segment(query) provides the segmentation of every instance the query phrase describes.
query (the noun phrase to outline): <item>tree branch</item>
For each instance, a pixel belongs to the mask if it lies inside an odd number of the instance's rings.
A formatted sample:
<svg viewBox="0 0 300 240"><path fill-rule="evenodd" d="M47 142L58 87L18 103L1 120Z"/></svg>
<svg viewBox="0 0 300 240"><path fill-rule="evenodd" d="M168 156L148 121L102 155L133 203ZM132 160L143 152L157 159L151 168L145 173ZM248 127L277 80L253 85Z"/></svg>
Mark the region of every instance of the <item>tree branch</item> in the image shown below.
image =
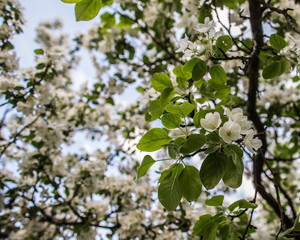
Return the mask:
<svg viewBox="0 0 300 240"><path fill-rule="evenodd" d="M262 142L262 146L258 154L254 159L253 167L254 183L256 189L259 193L267 202L274 210L279 217L283 219L285 226L289 228L289 227L293 226L293 220L289 218L286 214L282 212L275 198L269 193L265 189L262 183L261 175L263 171L264 162L265 154L267 150L267 146L265 130L264 126L256 110L256 101L258 88L259 70L259 56L260 50L264 45L262 25L262 15L261 0L249 0L250 20L253 39L253 49L251 55L251 59L249 65L249 82L248 97L247 114L249 118L253 123L257 131L263 133L258 136Z"/></svg>
<svg viewBox="0 0 300 240"><path fill-rule="evenodd" d="M260 0L260 2L263 6L265 9L269 9L274 12L275 12L284 16L287 21L287 22L292 29L294 31L300 35L300 28L297 27L294 23L295 21L293 17L288 14L288 11L292 11L294 10L290 8L284 9L283 10L272 6L264 1L265 0Z"/></svg>

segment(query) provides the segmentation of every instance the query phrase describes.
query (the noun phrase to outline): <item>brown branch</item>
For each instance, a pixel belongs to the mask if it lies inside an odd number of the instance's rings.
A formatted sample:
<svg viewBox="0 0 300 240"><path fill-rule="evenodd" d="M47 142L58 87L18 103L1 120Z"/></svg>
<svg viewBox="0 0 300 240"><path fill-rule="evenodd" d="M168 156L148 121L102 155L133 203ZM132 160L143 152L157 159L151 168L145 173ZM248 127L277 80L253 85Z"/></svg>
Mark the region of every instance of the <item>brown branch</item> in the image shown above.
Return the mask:
<svg viewBox="0 0 300 240"><path fill-rule="evenodd" d="M276 238L277 240L279 235L285 228L284 215L284 211L282 205L281 206L281 201L279 193L279 179L280 177L278 172L275 172L266 159L264 159L264 161L268 168L271 172L273 176L273 181L276 193L276 197L278 206L280 213L280 221L281 225L279 230L276 236Z"/></svg>
<svg viewBox="0 0 300 240"><path fill-rule="evenodd" d="M297 213L295 209L294 204L292 199L287 192L280 183L281 182L278 182L278 186L280 190L284 196L288 203L291 208L292 213L294 218L298 217L297 216ZM273 182L273 178L272 180L271 177L267 175L265 171L264 170L264 175L271 181Z"/></svg>
<svg viewBox="0 0 300 240"><path fill-rule="evenodd" d="M265 130L264 126L256 110L256 101L258 88L259 70L259 57L260 49L264 46L262 24L262 15L261 0L249 0L250 20L253 39L253 49L251 55L251 59L249 63L249 84L248 95L247 114L249 118L253 123L257 131L263 133L258 136L262 142L262 146L258 154L254 159L253 167L254 183L255 187L258 192L262 197L273 209L278 216L283 219L285 226L289 228L289 227L293 226L293 220L288 217L285 213L282 213L281 209L278 205L278 203L272 194L268 193L262 183L261 175L263 171L264 162L265 154L267 150L267 146Z"/></svg>
<svg viewBox="0 0 300 240"><path fill-rule="evenodd" d="M290 8L282 9L281 9L274 7L268 3L267 4L264 0L260 0L260 2L265 9L269 9L274 12L275 12L284 16L287 22L292 29L294 31L300 35L300 28L299 28L293 23L295 22L294 18L290 15L289 16L288 11L292 11L294 10Z"/></svg>
<svg viewBox="0 0 300 240"><path fill-rule="evenodd" d="M282 158L274 156L273 158L265 158L269 161L284 162L294 162L292 161L300 160L300 156L293 158Z"/></svg>
<svg viewBox="0 0 300 240"><path fill-rule="evenodd" d="M236 40L232 35L231 30L231 26L229 23L229 28L225 26L225 25L221 20L219 16L219 14L217 10L215 1L213 0L214 7L213 10L214 10L219 23L220 23L223 28L225 29L232 40L234 44L237 48L237 49L241 51L249 54L249 52L239 46Z"/></svg>
<svg viewBox="0 0 300 240"><path fill-rule="evenodd" d="M245 240L246 238L246 236L251 225L251 224L253 217L254 211L255 209L253 208L251 212L249 221L246 228L242 238L242 240ZM257 189L256 189L253 200L251 201L254 203L256 203L257 195Z"/></svg>
<svg viewBox="0 0 300 240"><path fill-rule="evenodd" d="M15 143L18 139L18 138L22 133L23 131L32 125L37 121L40 116L37 116L33 121L26 125L19 131L17 132L12 140L5 145L4 146L0 154L0 160L2 156L4 154L8 147Z"/></svg>

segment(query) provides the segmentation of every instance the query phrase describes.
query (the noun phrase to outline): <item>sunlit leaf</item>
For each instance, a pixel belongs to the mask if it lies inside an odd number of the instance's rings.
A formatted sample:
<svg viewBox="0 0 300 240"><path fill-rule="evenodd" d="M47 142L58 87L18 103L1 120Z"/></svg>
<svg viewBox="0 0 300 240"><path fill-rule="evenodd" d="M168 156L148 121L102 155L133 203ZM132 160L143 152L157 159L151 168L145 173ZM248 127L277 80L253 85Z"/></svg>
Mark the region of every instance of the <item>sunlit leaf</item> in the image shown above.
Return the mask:
<svg viewBox="0 0 300 240"><path fill-rule="evenodd" d="M138 179L139 178L145 175L150 167L155 163L155 161L150 155L146 155L143 159L142 163L141 164L138 168L137 171L138 175Z"/></svg>
<svg viewBox="0 0 300 240"><path fill-rule="evenodd" d="M182 197L182 191L181 186L177 178L170 178L163 181L162 181L158 189L158 196L159 200L164 207L169 211L174 210L179 204Z"/></svg>
<svg viewBox="0 0 300 240"><path fill-rule="evenodd" d="M75 6L75 9L76 21L88 21L96 17L100 10L102 6L102 0L82 0L78 2L77 2Z"/></svg>
<svg viewBox="0 0 300 240"><path fill-rule="evenodd" d="M138 150L150 152L158 150L162 148L164 146L161 146L168 143L173 139L169 137L165 130L164 130L160 128L154 128L150 130L141 138L137 146Z"/></svg>

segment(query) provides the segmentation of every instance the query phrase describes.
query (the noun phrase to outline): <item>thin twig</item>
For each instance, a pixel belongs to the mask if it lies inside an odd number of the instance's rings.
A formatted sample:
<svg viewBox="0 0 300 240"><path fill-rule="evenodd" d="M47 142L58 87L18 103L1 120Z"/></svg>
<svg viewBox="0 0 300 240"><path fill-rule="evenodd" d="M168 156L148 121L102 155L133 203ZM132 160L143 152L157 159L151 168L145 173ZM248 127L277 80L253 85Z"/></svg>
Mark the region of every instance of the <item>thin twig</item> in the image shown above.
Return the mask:
<svg viewBox="0 0 300 240"><path fill-rule="evenodd" d="M294 10L290 8L282 9L281 9L274 7L268 3L267 4L264 0L260 0L260 2L263 6L265 9L269 9L274 12L275 12L284 16L287 21L287 22L292 29L294 31L300 35L300 28L299 28L293 23L295 22L294 18L290 15L289 16L288 11L292 11Z"/></svg>
<svg viewBox="0 0 300 240"><path fill-rule="evenodd" d="M26 125L19 131L18 131L14 137L10 142L5 145L0 154L0 160L2 156L4 154L8 147L15 143L18 139L18 138L22 133L22 132L30 126L34 124L38 119L41 116L37 116L33 121Z"/></svg>
<svg viewBox="0 0 300 240"><path fill-rule="evenodd" d="M253 217L254 211L255 209L253 208L251 212L249 221L246 228L242 238L242 240L245 240L246 238L247 233L251 225L251 224ZM257 188L255 191L254 197L252 201L254 203L256 203L257 195Z"/></svg>

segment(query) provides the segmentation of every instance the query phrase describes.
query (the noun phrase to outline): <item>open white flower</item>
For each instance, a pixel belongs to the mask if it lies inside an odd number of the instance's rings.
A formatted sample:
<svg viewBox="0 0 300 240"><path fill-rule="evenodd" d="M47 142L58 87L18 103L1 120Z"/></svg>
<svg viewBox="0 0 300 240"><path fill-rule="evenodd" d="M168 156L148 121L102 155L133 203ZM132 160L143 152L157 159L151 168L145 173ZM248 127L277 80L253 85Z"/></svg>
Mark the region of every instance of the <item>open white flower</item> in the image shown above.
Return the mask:
<svg viewBox="0 0 300 240"><path fill-rule="evenodd" d="M222 122L220 115L218 112L213 112L215 113L207 113L205 116L205 118L202 118L200 121L202 127L206 130L210 132L212 132L219 127Z"/></svg>
<svg viewBox="0 0 300 240"><path fill-rule="evenodd" d="M210 21L210 18L208 17L206 17L203 24L199 23L195 29L197 31L204 34L209 38L215 38L215 39L222 35L221 31L218 31L218 33L215 29L215 25L214 21Z"/></svg>
<svg viewBox="0 0 300 240"><path fill-rule="evenodd" d="M184 52L184 57L187 58L191 57L195 55L196 55L200 54L199 55L205 50L204 46L203 46L197 42L194 42L188 41L188 46L186 50Z"/></svg>
<svg viewBox="0 0 300 240"><path fill-rule="evenodd" d="M248 134L249 131L252 125L252 122L248 120L249 119L245 116L242 116L242 117L236 120L235 122L239 124L241 127L241 134Z"/></svg>
<svg viewBox="0 0 300 240"><path fill-rule="evenodd" d="M239 124L231 120L230 120L224 124L219 130L219 135L226 143L230 143L233 141L238 140L241 136L240 137L241 128Z"/></svg>
<svg viewBox="0 0 300 240"><path fill-rule="evenodd" d="M197 31L201 33L206 33L210 31L215 31L214 27L215 25L214 21L210 21L210 18L208 17L206 17L203 24L199 23L195 29Z"/></svg>
<svg viewBox="0 0 300 240"><path fill-rule="evenodd" d="M235 121L239 118L241 118L243 115L243 110L240 108L234 108L234 109L230 111L230 109L224 106L221 107L224 109L225 116L226 115L230 120Z"/></svg>
<svg viewBox="0 0 300 240"><path fill-rule="evenodd" d="M180 52L184 52L188 46L189 42L189 40L186 34L185 37L186 38L181 39L179 43L180 46L179 49L178 48L175 52L177 53Z"/></svg>
<svg viewBox="0 0 300 240"><path fill-rule="evenodd" d="M246 134L249 132L249 128L250 130L252 124L251 123L246 116L243 116L243 110L240 108L235 108L231 111L226 107L222 106L224 110L225 114L229 119L230 120L235 122L239 124L241 128L241 134Z"/></svg>
<svg viewBox="0 0 300 240"><path fill-rule="evenodd" d="M254 137L254 131L251 129L245 137L244 140L244 144L249 151L254 154L256 154L256 151L255 153L254 148L257 149L261 147L262 145L262 143L260 139L256 139L252 138Z"/></svg>

